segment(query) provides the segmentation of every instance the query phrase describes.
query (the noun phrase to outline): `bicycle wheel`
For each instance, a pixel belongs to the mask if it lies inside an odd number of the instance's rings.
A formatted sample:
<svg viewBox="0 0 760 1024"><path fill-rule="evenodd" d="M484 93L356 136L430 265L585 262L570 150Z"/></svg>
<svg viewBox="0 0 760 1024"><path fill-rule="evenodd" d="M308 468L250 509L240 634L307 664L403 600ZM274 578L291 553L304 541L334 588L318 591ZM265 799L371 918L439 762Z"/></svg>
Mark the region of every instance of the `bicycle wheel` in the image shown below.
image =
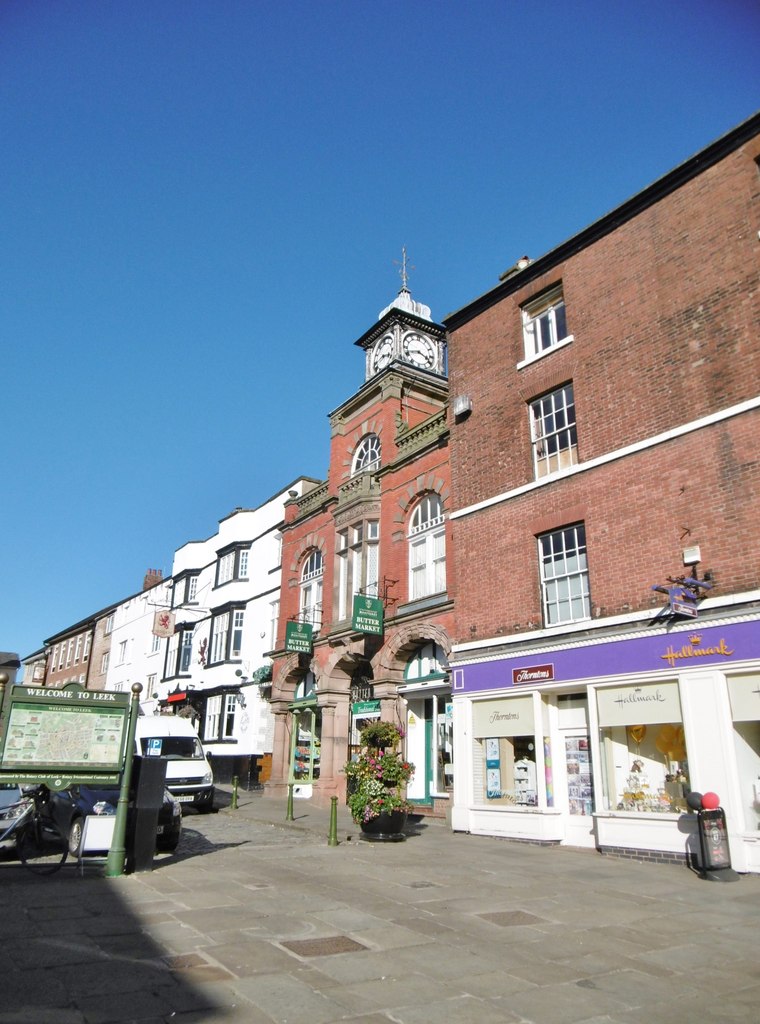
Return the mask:
<svg viewBox="0 0 760 1024"><path fill-rule="evenodd" d="M41 875L52 874L61 868L69 854L67 841L52 821L38 818L31 821L17 841L17 849L22 864L33 873Z"/></svg>

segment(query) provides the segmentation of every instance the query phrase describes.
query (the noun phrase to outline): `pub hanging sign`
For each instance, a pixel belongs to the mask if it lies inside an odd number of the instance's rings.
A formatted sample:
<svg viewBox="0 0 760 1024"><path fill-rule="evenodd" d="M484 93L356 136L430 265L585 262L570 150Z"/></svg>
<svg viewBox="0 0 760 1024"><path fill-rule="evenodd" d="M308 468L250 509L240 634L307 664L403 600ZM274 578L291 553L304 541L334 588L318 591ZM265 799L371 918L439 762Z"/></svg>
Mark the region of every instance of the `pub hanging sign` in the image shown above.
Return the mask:
<svg viewBox="0 0 760 1024"><path fill-rule="evenodd" d="M296 622L290 621L286 623L285 650L289 652L304 653L311 654L313 647L313 627L311 623Z"/></svg>
<svg viewBox="0 0 760 1024"><path fill-rule="evenodd" d="M383 614L383 603L381 599L355 594L353 602L353 610L352 627L355 631L382 636L384 631Z"/></svg>

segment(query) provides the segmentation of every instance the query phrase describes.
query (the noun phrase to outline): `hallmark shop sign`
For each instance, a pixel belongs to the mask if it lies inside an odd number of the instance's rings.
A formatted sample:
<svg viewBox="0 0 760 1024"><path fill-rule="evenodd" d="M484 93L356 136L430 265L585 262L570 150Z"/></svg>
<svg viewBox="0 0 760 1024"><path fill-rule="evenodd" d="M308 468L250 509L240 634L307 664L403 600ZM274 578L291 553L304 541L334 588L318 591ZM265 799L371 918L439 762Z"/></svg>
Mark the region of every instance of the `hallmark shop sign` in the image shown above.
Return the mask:
<svg viewBox="0 0 760 1024"><path fill-rule="evenodd" d="M292 622L286 622L285 650L290 652L305 653L311 653L313 646L312 639L313 627L310 623Z"/></svg>
<svg viewBox="0 0 760 1024"><path fill-rule="evenodd" d="M384 631L383 618L383 605L381 599L358 595L354 595L353 608L352 628L357 631L369 634L382 635Z"/></svg>

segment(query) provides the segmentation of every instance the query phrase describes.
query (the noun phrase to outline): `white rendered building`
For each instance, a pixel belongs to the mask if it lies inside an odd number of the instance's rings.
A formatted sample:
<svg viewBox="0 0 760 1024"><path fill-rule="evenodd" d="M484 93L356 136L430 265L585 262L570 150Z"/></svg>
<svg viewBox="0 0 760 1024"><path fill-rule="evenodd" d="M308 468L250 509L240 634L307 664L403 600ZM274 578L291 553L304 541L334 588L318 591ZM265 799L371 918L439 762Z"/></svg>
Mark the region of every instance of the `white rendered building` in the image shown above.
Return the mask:
<svg viewBox="0 0 760 1024"><path fill-rule="evenodd" d="M273 740L273 720L268 701L261 695L271 678L271 662L268 654L274 647L279 608L281 569L281 529L285 503L309 490L316 482L301 477L254 509L237 508L219 522L218 532L205 540L187 542L175 552L170 609L173 617L170 636L163 643L163 663L156 696L161 709L193 719L211 759L217 781L229 781L235 774L244 788L257 783L262 772L267 775Z"/></svg>

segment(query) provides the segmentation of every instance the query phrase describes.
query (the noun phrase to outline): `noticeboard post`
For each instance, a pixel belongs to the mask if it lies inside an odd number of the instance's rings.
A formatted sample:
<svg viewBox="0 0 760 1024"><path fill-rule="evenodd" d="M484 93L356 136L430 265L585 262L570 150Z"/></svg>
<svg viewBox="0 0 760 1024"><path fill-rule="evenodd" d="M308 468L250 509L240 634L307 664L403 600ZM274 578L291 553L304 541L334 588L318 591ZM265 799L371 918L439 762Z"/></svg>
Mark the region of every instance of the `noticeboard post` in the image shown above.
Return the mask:
<svg viewBox="0 0 760 1024"><path fill-rule="evenodd" d="M124 839L136 723L141 685L133 684L131 694L106 691L89 691L74 683L62 688L14 686L6 693L6 680L0 679L0 781L27 786L43 784L56 792L74 784L97 785L121 785L112 845L106 869L109 874L122 874L124 861Z"/></svg>

